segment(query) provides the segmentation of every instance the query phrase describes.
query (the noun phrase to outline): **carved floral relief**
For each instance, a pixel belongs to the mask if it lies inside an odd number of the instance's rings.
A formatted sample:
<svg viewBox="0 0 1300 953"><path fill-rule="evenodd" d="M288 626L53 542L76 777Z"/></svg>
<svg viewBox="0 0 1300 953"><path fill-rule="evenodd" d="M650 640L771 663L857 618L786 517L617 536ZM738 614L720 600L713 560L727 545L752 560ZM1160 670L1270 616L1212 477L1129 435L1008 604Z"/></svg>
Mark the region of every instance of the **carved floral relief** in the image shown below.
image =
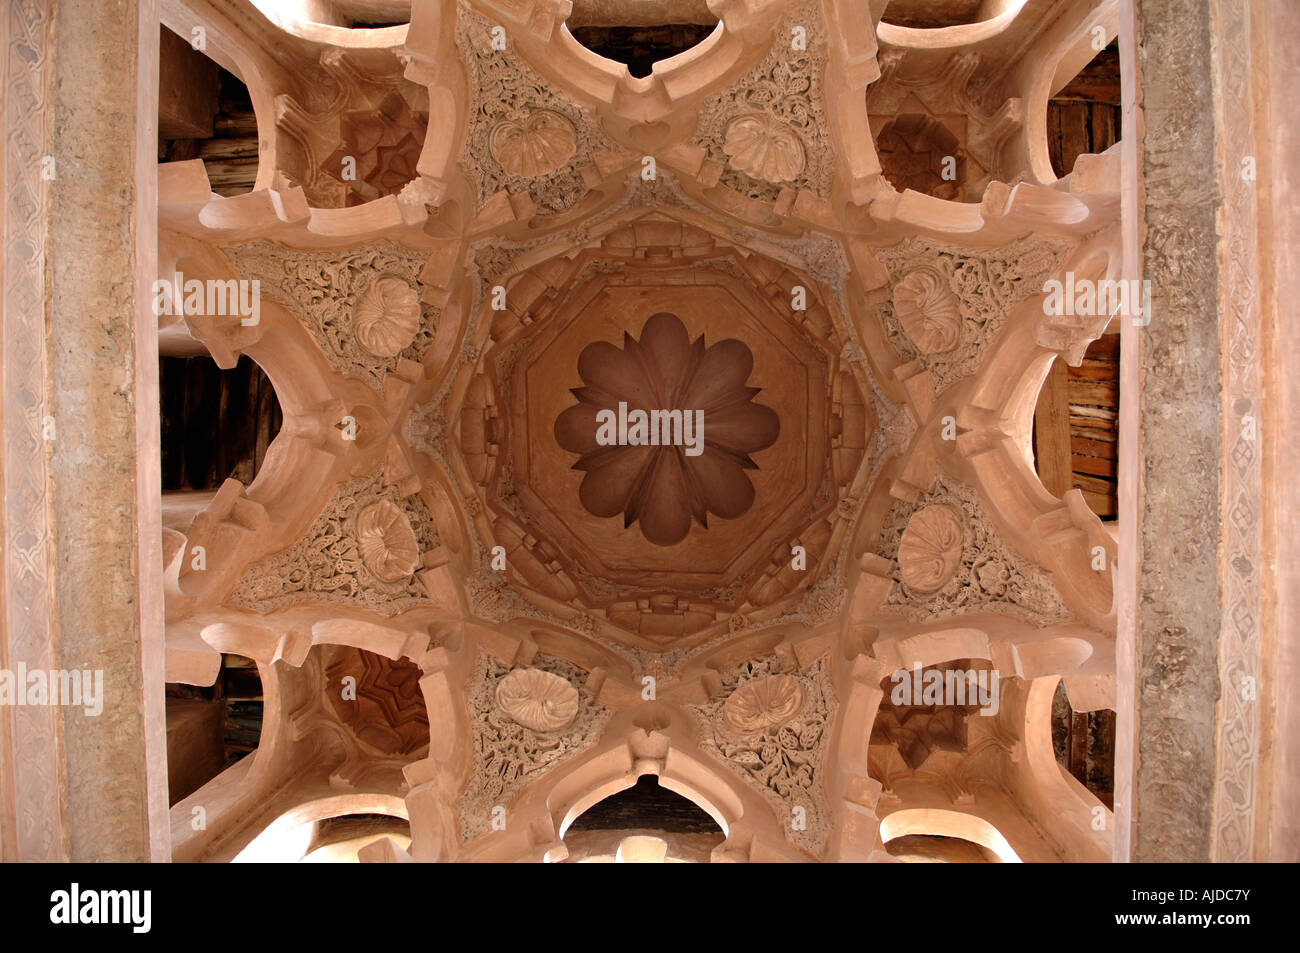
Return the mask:
<svg viewBox="0 0 1300 953"><path fill-rule="evenodd" d="M723 148L733 167L765 181L779 183L793 180L803 171L806 161L803 143L791 127L770 115L756 114L735 118L726 127Z"/></svg>
<svg viewBox="0 0 1300 953"><path fill-rule="evenodd" d="M529 178L548 174L558 169L572 157L577 148L577 134L572 123L564 116L552 110L538 109L522 120L507 120L497 123L489 134L488 147L492 156L509 175Z"/></svg>
<svg viewBox="0 0 1300 953"><path fill-rule="evenodd" d="M951 579L961 561L963 533L961 524L955 513L946 506L934 505L918 511L910 520L900 542L898 556L900 571L904 582L914 590L921 593L931 593L939 590Z"/></svg>
<svg viewBox="0 0 1300 953"><path fill-rule="evenodd" d="M357 517L357 532L359 551L366 568L379 579L385 582L397 582L409 576L419 564L419 550L415 535L405 515L391 502L383 500L366 507Z"/></svg>
<svg viewBox="0 0 1300 953"><path fill-rule="evenodd" d="M773 731L794 718L803 708L804 694L797 680L791 675L774 675L749 681L737 688L723 705L723 714L729 725L738 731L748 733L760 733Z"/></svg>
<svg viewBox="0 0 1300 953"><path fill-rule="evenodd" d="M568 681L559 676L535 669L516 669L501 679L497 686L495 694L496 701L501 710L522 726L538 732L558 731L570 725L578 713L578 693Z"/></svg>
<svg viewBox="0 0 1300 953"><path fill-rule="evenodd" d="M420 307L416 290L404 279L391 275L380 275L360 296L354 309L353 326L359 344L368 352L378 357L394 357L410 344L419 328L420 318Z"/></svg>
<svg viewBox="0 0 1300 953"><path fill-rule="evenodd" d="M922 353L931 354L950 350L959 344L961 320L957 301L948 285L946 277L935 268L923 266L909 273L894 287L893 298L895 312L906 334Z"/></svg>
<svg viewBox="0 0 1300 953"><path fill-rule="evenodd" d="M625 528L637 521L646 540L661 546L670 546L686 538L693 520L707 529L709 514L731 519L746 513L754 502L754 487L744 471L759 467L750 454L772 445L780 432L780 420L771 408L752 402L760 389L746 385L753 366L752 352L738 340L728 339L706 347L703 334L691 342L684 325L676 316L662 311L646 321L639 340L625 332L623 348L604 341L588 345L579 356L578 371L585 385L572 391L580 402L564 411L555 422L555 437L562 448L580 456L573 468L586 472L579 493L582 505L598 518L623 514ZM680 409L684 414L701 409L704 423L703 451L697 456L687 455L679 446L602 446L597 442L598 414L624 403L633 410Z"/></svg>

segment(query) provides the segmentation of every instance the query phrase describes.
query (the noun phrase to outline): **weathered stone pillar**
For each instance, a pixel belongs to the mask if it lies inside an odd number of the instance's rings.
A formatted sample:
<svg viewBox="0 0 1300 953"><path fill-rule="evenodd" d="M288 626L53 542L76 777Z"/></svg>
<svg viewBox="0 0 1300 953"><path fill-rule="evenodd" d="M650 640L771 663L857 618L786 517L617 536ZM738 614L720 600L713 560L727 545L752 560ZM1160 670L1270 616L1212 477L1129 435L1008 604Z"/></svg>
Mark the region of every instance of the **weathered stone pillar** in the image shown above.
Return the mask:
<svg viewBox="0 0 1300 953"><path fill-rule="evenodd" d="M1300 193L1300 126L1291 99L1300 87L1300 7L1295 4L1265 3L1253 31L1259 39L1252 61L1253 83L1264 118L1256 132L1260 258L1265 291L1261 299L1263 389L1261 394L1263 514L1261 681L1260 685L1260 781L1255 832L1254 860L1300 862L1300 693L1294 689L1300 676L1300 494L1296 489L1300 465L1300 440L1296 439L1295 420L1300 408L1300 352L1296 347L1296 333L1300 326L1300 217L1296 198Z"/></svg>
<svg viewBox="0 0 1300 953"><path fill-rule="evenodd" d="M48 669L55 665L52 571L53 542L49 512L49 427L45 268L48 255L46 158L49 138L47 90L51 72L51 1L11 3L0 23L4 54L3 135L3 322L0 355L3 364L2 445L0 454L4 491L3 577L0 669L16 674L21 668ZM54 861L67 858L57 709L0 704L0 859Z"/></svg>
<svg viewBox="0 0 1300 953"><path fill-rule="evenodd" d="M168 858L160 554L156 335L149 292L156 255L156 155L157 17L152 0L16 0L6 8L5 71L4 481L5 485L4 666L103 672L102 712L96 716L77 706L19 706L9 710L15 746L3 755L4 859L159 860Z"/></svg>
<svg viewBox="0 0 1300 953"><path fill-rule="evenodd" d="M1278 155L1273 135L1278 124L1293 124L1276 67L1270 68L1270 37L1286 17L1267 2L1240 0L1140 0L1135 15L1143 126L1138 149L1143 191L1139 193L1141 270L1152 285L1151 323L1125 338L1139 346L1137 375L1125 379L1127 400L1140 382L1128 439L1139 525L1132 531L1138 574L1128 596L1130 634L1120 633L1121 708L1128 703L1133 715L1118 741L1117 802L1117 858L1144 861L1230 861L1285 859L1261 839L1261 798L1274 788L1275 766L1261 756L1296 733L1278 719L1281 663L1294 644L1271 592L1291 571L1277 527L1296 524L1271 481L1293 479L1267 463L1285 451L1286 410L1264 395L1286 379L1271 347L1279 322L1277 250L1264 223L1294 203L1277 172Z"/></svg>
<svg viewBox="0 0 1300 953"><path fill-rule="evenodd" d="M1219 694L1218 652L1221 596L1219 574L1221 363L1215 224L1217 199L1210 10L1205 0L1142 0L1137 5L1137 31L1145 126L1141 158L1145 192L1142 270L1152 287L1150 324L1141 331L1139 569L1136 657L1136 740L1132 859L1144 861L1207 860L1214 773L1215 712Z"/></svg>

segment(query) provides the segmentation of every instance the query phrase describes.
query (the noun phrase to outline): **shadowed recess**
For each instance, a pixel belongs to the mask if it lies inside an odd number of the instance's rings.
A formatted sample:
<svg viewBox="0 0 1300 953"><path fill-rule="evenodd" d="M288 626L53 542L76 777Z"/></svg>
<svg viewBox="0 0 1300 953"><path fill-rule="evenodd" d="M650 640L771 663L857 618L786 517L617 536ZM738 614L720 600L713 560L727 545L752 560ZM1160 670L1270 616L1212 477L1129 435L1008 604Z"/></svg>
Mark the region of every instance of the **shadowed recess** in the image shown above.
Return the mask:
<svg viewBox="0 0 1300 953"><path fill-rule="evenodd" d="M631 75L640 79L651 75L654 63L673 57L697 45L712 33L717 24L688 23L644 26L581 26L570 29L574 38L585 47L598 55L627 65Z"/></svg>
<svg viewBox="0 0 1300 953"><path fill-rule="evenodd" d="M661 786L656 775L648 774L640 777L635 785L603 799L574 820L565 835L587 831L651 829L673 834L708 834L723 833L711 816L690 800Z"/></svg>

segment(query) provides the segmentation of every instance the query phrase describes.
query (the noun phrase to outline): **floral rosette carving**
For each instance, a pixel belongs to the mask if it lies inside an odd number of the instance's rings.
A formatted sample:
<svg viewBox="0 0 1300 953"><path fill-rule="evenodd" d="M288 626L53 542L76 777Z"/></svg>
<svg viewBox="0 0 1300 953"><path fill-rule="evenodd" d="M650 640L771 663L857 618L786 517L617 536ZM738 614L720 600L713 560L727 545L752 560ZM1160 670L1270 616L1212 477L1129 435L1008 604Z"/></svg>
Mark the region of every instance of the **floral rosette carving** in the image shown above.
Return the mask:
<svg viewBox="0 0 1300 953"><path fill-rule="evenodd" d="M909 273L895 285L893 292L894 309L899 321L909 338L922 353L931 354L950 350L957 346L959 340L961 320L958 302L942 272L932 267L921 267Z"/></svg>
<svg viewBox="0 0 1300 953"><path fill-rule="evenodd" d="M938 591L953 577L961 560L963 537L962 525L958 517L948 506L932 505L921 510L913 515L902 535L899 546L898 559L902 581L911 589L920 593L930 593Z"/></svg>
<svg viewBox="0 0 1300 953"><path fill-rule="evenodd" d="M382 582L391 583L406 579L413 573L419 562L419 547L414 533L407 518L397 506L385 499L364 508L357 517L356 529L359 554L367 570Z"/></svg>
<svg viewBox="0 0 1300 953"><path fill-rule="evenodd" d="M537 669L514 669L499 681L495 695L497 704L503 712L523 727L539 732L559 731L572 723L578 714L579 698L577 690L565 678Z"/></svg>
<svg viewBox="0 0 1300 953"><path fill-rule="evenodd" d="M354 310L353 329L358 343L369 353L378 357L394 357L410 344L419 328L420 308L417 292L405 279L391 275L382 275L370 284L358 299Z"/></svg>
<svg viewBox="0 0 1300 953"><path fill-rule="evenodd" d="M804 693L797 679L789 675L775 675L750 680L737 688L728 698L723 707L723 716L729 726L736 731L746 734L771 733L798 715L804 705Z"/></svg>
<svg viewBox="0 0 1300 953"><path fill-rule="evenodd" d="M745 470L758 468L749 454L773 445L780 431L779 418L771 408L752 402L760 389L746 386L753 364L752 352L740 340L728 339L706 347L703 334L691 342L683 323L674 315L662 311L646 320L639 342L626 332L622 349L608 342L591 343L579 354L578 371L586 386L572 389L579 402L560 414L553 430L561 448L581 456L573 468L585 472L579 491L581 504L597 517L623 515L625 528L638 521L644 538L659 546L671 546L686 538L693 519L707 529L709 513L728 519L742 516L753 505L755 490ZM682 409L684 414L703 411L703 446L699 455L687 456L680 446L598 445L598 413L617 407L623 401L630 410Z"/></svg>
<svg viewBox="0 0 1300 953"><path fill-rule="evenodd" d="M723 149L733 167L756 178L775 183L793 180L804 170L806 159L804 145L793 129L785 123L766 113L736 117L727 124L724 135Z"/></svg>
<svg viewBox="0 0 1300 953"><path fill-rule="evenodd" d="M493 159L510 175L529 178L545 175L559 168L572 157L577 148L577 133L572 123L561 114L551 110L540 109L532 112L525 120L502 120L492 128L488 140L488 149Z"/></svg>

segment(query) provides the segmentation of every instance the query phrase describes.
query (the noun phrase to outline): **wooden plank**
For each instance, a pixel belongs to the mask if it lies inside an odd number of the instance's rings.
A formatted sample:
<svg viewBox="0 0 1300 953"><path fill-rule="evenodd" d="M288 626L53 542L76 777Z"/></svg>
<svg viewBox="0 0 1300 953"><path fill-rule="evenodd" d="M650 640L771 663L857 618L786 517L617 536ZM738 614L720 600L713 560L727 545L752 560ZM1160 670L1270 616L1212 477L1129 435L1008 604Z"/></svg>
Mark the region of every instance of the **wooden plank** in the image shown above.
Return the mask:
<svg viewBox="0 0 1300 953"><path fill-rule="evenodd" d="M1099 52L1074 78L1052 98L1058 101L1081 101L1093 103L1107 103L1117 106L1121 104L1121 88L1118 46L1109 46Z"/></svg>
<svg viewBox="0 0 1300 953"><path fill-rule="evenodd" d="M203 158L206 164L207 160L223 160L252 157L256 158L258 154L258 140L254 138L248 139L238 139L228 138L218 139L214 138L200 141L198 147L198 157Z"/></svg>
<svg viewBox="0 0 1300 953"><path fill-rule="evenodd" d="M183 489L184 456L180 449L182 422L177 419L180 402L177 398L177 383L176 376L183 362L176 358L162 357L160 361L159 372L161 468L161 487L164 492Z"/></svg>
<svg viewBox="0 0 1300 953"><path fill-rule="evenodd" d="M1069 367L1069 375L1071 379L1078 379L1116 382L1118 366L1115 362L1098 360L1085 360L1077 367Z"/></svg>
<svg viewBox="0 0 1300 953"><path fill-rule="evenodd" d="M1076 476L1081 473L1104 477L1114 478L1117 471L1116 460L1077 454L1071 456L1072 471Z"/></svg>
<svg viewBox="0 0 1300 953"><path fill-rule="evenodd" d="M1117 382L1095 381L1080 379L1069 379L1067 385L1067 392L1069 401L1072 405L1076 404L1107 408L1114 408L1118 406L1119 395Z"/></svg>
<svg viewBox="0 0 1300 953"><path fill-rule="evenodd" d="M1065 390L1068 378L1064 361L1057 357L1053 362L1039 396L1034 421L1037 470L1045 488L1055 496L1061 496L1071 487L1070 442L1070 429L1069 408Z"/></svg>
<svg viewBox="0 0 1300 953"><path fill-rule="evenodd" d="M198 157L198 148L201 140L184 138L186 139L173 139L167 144L165 160L169 162L187 161Z"/></svg>
<svg viewBox="0 0 1300 953"><path fill-rule="evenodd" d="M219 383L215 375L209 371L216 366L205 359L186 359L186 374L191 390L187 397L184 426L187 462L186 480L194 490L216 488L212 445L217 437L214 427Z"/></svg>
<svg viewBox="0 0 1300 953"><path fill-rule="evenodd" d="M1087 490L1082 490L1083 497L1093 512L1100 517L1113 517L1118 515L1117 498L1112 494L1100 494Z"/></svg>
<svg viewBox="0 0 1300 953"><path fill-rule="evenodd" d="M1078 156L1090 152L1090 145L1088 129L1089 123L1089 110L1087 105L1082 103L1067 103L1060 106L1061 136L1061 156L1062 166L1067 172L1072 171L1074 163Z"/></svg>
<svg viewBox="0 0 1300 953"><path fill-rule="evenodd" d="M254 405L257 423L253 462L254 475L260 471L268 447L275 434L272 429L273 407L276 403L274 391L269 381L259 368L256 368L253 377L253 383L255 388Z"/></svg>
<svg viewBox="0 0 1300 953"><path fill-rule="evenodd" d="M1093 153L1098 154L1104 152L1116 143L1119 137L1116 123L1117 107L1108 103L1091 103L1089 107L1089 121L1090 139Z"/></svg>
<svg viewBox="0 0 1300 953"><path fill-rule="evenodd" d="M158 131L163 139L205 139L213 135L213 120L218 110L220 80L216 63L192 48L190 43L165 27L160 27L160 35Z"/></svg>
<svg viewBox="0 0 1300 953"><path fill-rule="evenodd" d="M1098 426L1105 422L1114 422L1117 418L1117 412L1113 409L1092 405L1070 403L1070 413L1072 418L1087 418L1095 421L1094 426Z"/></svg>
<svg viewBox="0 0 1300 953"><path fill-rule="evenodd" d="M258 165L257 156L222 159L205 160L205 169L211 183L215 186L219 183L225 184L246 181L251 184L255 179Z"/></svg>
<svg viewBox="0 0 1300 953"><path fill-rule="evenodd" d="M1062 158L1061 133L1061 106L1054 101L1048 103L1047 118L1047 139L1050 161L1054 171L1058 178L1063 177L1066 171Z"/></svg>
<svg viewBox="0 0 1300 953"><path fill-rule="evenodd" d="M1106 360L1114 362L1118 362L1120 358L1120 333L1105 333L1090 343L1085 352L1085 360Z"/></svg>
<svg viewBox="0 0 1300 953"><path fill-rule="evenodd" d="M1071 417L1070 425L1072 435L1077 437L1112 442L1117 441L1117 429L1116 422L1113 418L1109 419L1090 418L1076 415Z"/></svg>
<svg viewBox="0 0 1300 953"><path fill-rule="evenodd" d="M1087 713L1071 711L1069 730L1069 762L1068 769L1073 776L1082 783L1086 781L1086 757L1088 734Z"/></svg>
<svg viewBox="0 0 1300 953"><path fill-rule="evenodd" d="M1083 455L1113 460L1117 458L1117 446L1114 440L1108 441L1075 436L1072 430L1071 442L1072 450L1075 455Z"/></svg>
<svg viewBox="0 0 1300 953"><path fill-rule="evenodd" d="M1113 495L1117 489L1114 481L1110 481L1099 477L1075 473L1072 474L1074 486L1084 491L1107 496Z"/></svg>
<svg viewBox="0 0 1300 953"><path fill-rule="evenodd" d="M251 111L237 111L227 114L219 114L215 119L213 125L213 137L241 139L250 138L256 140L258 136L258 129L255 114Z"/></svg>

